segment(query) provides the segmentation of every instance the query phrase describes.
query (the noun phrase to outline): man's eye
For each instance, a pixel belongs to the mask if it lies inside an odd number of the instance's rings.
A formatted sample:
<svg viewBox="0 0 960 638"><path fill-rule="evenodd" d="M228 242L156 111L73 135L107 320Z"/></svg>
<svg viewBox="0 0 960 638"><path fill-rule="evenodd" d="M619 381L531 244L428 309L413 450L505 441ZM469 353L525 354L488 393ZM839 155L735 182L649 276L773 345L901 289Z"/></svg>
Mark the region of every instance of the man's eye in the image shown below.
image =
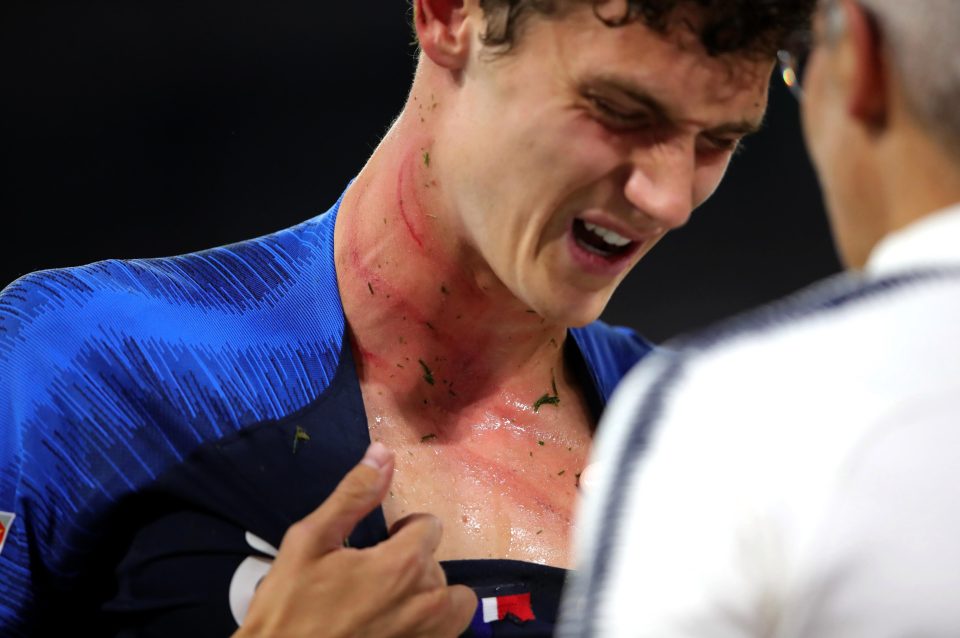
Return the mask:
<svg viewBox="0 0 960 638"><path fill-rule="evenodd" d="M737 151L741 145L741 138L737 137L733 138L717 137L705 137L703 150L724 152Z"/></svg>
<svg viewBox="0 0 960 638"><path fill-rule="evenodd" d="M603 99L593 96L590 99L595 109L607 123L619 128L635 128L645 126L650 123L650 119L647 113L641 112L631 112L622 110Z"/></svg>

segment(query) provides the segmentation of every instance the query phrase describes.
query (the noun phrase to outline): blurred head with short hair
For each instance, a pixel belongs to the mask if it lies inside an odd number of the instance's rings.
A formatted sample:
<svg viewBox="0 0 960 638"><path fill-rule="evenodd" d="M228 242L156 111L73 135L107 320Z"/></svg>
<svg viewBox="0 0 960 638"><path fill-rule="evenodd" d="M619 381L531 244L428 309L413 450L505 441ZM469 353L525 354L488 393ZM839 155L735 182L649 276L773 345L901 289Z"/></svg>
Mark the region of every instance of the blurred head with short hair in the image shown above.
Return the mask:
<svg viewBox="0 0 960 638"><path fill-rule="evenodd" d="M884 236L960 199L960 48L960 4L953 0L826 0L820 3L813 24L813 47L804 80L803 119L811 154L819 173L839 250L848 266L863 267L871 250Z"/></svg>

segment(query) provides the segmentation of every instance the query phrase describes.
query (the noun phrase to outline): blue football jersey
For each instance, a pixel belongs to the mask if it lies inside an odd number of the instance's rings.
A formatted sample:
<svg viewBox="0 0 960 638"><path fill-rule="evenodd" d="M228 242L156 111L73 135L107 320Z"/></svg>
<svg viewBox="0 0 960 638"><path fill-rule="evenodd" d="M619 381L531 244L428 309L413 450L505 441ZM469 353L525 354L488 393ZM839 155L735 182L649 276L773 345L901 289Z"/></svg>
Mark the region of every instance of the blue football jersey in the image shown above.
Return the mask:
<svg viewBox="0 0 960 638"><path fill-rule="evenodd" d="M0 296L0 635L55 635L80 629L95 635L214 636L232 633L287 528L322 503L371 442L334 269L333 234L339 204L301 225L253 240L178 257L104 262L31 274L9 285ZM530 610L492 619L478 615L470 631L477 636L550 635L565 571L515 560L446 562L449 581L473 586L483 599L528 600ZM572 331L568 348L597 415L619 379L651 346L630 331L598 322ZM362 521L349 540L354 547L370 546L388 537L383 515L379 509Z"/></svg>

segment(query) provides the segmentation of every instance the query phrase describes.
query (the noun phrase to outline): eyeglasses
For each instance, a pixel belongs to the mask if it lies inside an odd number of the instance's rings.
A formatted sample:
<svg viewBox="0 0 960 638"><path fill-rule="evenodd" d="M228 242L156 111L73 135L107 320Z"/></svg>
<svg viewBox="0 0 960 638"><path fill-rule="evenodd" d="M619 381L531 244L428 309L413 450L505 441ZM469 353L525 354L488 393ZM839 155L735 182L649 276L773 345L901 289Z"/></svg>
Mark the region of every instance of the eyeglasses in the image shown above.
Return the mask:
<svg viewBox="0 0 960 638"><path fill-rule="evenodd" d="M784 82L793 95L800 101L803 96L802 83L810 54L818 39L811 28L806 28L793 33L787 40L777 54L782 77ZM843 11L840 3L835 0L822 0L819 4L819 14L823 20L819 32L829 40L835 39L843 30L845 25Z"/></svg>
<svg viewBox="0 0 960 638"><path fill-rule="evenodd" d="M810 30L806 29L792 34L777 53L777 57L783 81L792 94L800 101L803 96L802 83L808 60L813 44L813 36Z"/></svg>

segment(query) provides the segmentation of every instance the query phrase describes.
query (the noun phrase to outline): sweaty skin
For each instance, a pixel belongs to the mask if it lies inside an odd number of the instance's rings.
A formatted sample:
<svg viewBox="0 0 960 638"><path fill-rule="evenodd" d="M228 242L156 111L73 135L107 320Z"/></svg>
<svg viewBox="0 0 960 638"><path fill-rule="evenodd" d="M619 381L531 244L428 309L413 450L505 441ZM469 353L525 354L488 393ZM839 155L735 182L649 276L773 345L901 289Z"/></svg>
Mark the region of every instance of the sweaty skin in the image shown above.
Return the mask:
<svg viewBox="0 0 960 638"><path fill-rule="evenodd" d="M579 390L567 372L561 349L566 331L512 300L499 283L487 276L469 276L462 267L467 248L445 249L445 230L430 210L431 191L442 188L424 158L426 152L417 146L398 154L394 205L370 209L371 187L359 177L344 199L337 227L338 277L349 322L371 437L396 451L397 465L393 486L383 506L388 525L414 510L434 513L445 523L444 538L436 556L441 559L498 557L566 566L570 527L577 494L577 482L589 449L592 419ZM379 225L351 211L380 216ZM558 403L543 402L534 409L539 399L558 396Z"/></svg>
<svg viewBox="0 0 960 638"><path fill-rule="evenodd" d="M371 436L397 452L395 482L382 507L388 524L415 510L433 513L445 524L437 559L510 558L568 567L571 521L595 423L580 386L564 356L567 328L594 320L626 273L666 232L685 223L691 211L716 189L740 137L758 126L765 108L771 60L710 58L694 41L657 34L638 23L614 29L600 23L589 6L573 5L562 20L530 19L516 50L498 59L479 47L480 9L473 3L464 4L467 17L435 41L421 37L423 52L408 104L343 199L334 232L337 275ZM586 222L617 233L632 242L617 259L588 253L572 234ZM454 40L471 45L439 50Z"/></svg>

